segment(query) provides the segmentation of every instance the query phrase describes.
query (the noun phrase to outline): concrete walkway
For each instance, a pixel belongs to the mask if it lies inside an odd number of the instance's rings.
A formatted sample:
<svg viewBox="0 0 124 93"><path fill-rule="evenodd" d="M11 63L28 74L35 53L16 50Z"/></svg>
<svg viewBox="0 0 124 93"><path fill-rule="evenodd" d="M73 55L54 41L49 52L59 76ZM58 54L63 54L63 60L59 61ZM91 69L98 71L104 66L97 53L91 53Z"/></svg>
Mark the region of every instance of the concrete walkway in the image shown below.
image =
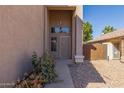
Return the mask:
<svg viewBox="0 0 124 93"><path fill-rule="evenodd" d="M71 63L71 60L56 60L56 67L55 67L58 77L56 81L56 82L50 84L46 84L45 87L46 88L74 88L74 87L71 75L69 70L68 65L69 64Z"/></svg>

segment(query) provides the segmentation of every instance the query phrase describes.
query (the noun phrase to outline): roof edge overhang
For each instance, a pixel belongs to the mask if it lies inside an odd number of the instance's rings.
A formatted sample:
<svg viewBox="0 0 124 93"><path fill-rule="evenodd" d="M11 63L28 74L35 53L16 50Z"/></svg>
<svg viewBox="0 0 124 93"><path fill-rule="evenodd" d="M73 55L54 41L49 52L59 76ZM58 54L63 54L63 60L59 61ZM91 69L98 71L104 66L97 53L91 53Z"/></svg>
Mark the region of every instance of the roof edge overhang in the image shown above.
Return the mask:
<svg viewBox="0 0 124 93"><path fill-rule="evenodd" d="M48 5L46 6L48 10L75 10L76 8L76 6L72 5Z"/></svg>
<svg viewBox="0 0 124 93"><path fill-rule="evenodd" d="M109 43L112 39L116 40L114 39L120 39L124 38L123 36L117 36L119 37L107 38L109 39L97 40L96 41L94 40L95 41L92 40L84 43L87 44L98 43L105 42L109 41Z"/></svg>

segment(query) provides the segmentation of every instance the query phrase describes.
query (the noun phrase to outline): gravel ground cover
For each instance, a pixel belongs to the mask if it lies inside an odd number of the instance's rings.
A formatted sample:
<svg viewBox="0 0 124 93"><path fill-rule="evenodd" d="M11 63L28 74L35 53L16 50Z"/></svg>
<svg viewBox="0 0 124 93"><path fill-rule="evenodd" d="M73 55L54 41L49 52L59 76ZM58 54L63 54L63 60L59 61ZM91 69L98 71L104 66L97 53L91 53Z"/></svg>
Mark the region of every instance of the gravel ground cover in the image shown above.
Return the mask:
<svg viewBox="0 0 124 93"><path fill-rule="evenodd" d="M104 88L106 87L113 88L117 87L116 88L124 87L124 63L119 61L119 60L108 61L102 60L98 60L100 61L91 61L93 62L86 61L82 64L70 64L69 67L70 71L73 81L75 87L78 88Z"/></svg>

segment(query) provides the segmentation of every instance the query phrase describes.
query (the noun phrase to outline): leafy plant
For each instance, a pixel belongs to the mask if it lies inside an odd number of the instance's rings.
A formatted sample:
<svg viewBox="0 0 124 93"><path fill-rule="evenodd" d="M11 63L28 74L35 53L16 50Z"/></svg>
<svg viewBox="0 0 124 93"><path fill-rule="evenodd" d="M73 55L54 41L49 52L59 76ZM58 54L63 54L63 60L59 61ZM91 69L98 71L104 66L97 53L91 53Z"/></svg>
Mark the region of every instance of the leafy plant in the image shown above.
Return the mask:
<svg viewBox="0 0 124 93"><path fill-rule="evenodd" d="M37 66L38 62L38 58L36 52L33 52L32 57L32 64L34 68Z"/></svg>
<svg viewBox="0 0 124 93"><path fill-rule="evenodd" d="M36 53L37 52L33 52L32 57L32 62L31 60L33 67L33 71L29 74L26 73L24 76L24 79L20 81L20 80L17 81L15 85L15 87L20 87L25 88L29 87L27 88L42 87L44 86L44 84L53 82L57 76L57 75L54 68L55 67L55 63L52 57L47 53L44 54L43 57L38 57Z"/></svg>
<svg viewBox="0 0 124 93"><path fill-rule="evenodd" d="M93 31L92 26L92 24L88 22L84 22L83 25L83 31L82 35L83 37L83 41L86 42L92 39L93 36L92 35Z"/></svg>
<svg viewBox="0 0 124 93"><path fill-rule="evenodd" d="M55 67L55 63L53 59L49 54L50 53L44 53L43 57L42 58L40 57L38 58L35 53L34 53L32 57L32 60L35 60L31 62L33 63L31 64L35 67L34 70L35 73L39 73L40 77L41 75L44 82L45 83L50 83L54 81L56 80L54 79L58 76L57 75L54 68ZM39 59L34 59L37 58Z"/></svg>
<svg viewBox="0 0 124 93"><path fill-rule="evenodd" d="M104 33L102 34L104 34L115 31L116 30L113 26L107 25L109 26L105 26L102 32Z"/></svg>
<svg viewBox="0 0 124 93"><path fill-rule="evenodd" d="M46 83L50 83L54 81L56 80L54 79L58 76L57 75L54 68L55 67L54 63L55 65L54 61L51 56L47 53L45 53L41 64L42 66L41 65L42 70L41 68L41 74L43 78L43 79L45 82Z"/></svg>

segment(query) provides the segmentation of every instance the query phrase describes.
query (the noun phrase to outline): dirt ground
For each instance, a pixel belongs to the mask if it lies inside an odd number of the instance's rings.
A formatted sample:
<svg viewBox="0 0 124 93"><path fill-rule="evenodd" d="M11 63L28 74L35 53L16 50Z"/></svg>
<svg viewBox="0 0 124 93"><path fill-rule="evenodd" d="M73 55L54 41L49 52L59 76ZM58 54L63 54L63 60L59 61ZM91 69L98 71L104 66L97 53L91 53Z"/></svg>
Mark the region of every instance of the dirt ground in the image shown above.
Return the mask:
<svg viewBox="0 0 124 93"><path fill-rule="evenodd" d="M77 88L82 88L80 87L86 88L84 87L89 88L104 88L106 87L113 88L117 87L116 88L124 87L124 63L119 61L119 60L106 61L104 60L100 60L98 61L91 61L93 62L86 61L82 64L73 64L69 65L70 70L72 77L74 85Z"/></svg>

